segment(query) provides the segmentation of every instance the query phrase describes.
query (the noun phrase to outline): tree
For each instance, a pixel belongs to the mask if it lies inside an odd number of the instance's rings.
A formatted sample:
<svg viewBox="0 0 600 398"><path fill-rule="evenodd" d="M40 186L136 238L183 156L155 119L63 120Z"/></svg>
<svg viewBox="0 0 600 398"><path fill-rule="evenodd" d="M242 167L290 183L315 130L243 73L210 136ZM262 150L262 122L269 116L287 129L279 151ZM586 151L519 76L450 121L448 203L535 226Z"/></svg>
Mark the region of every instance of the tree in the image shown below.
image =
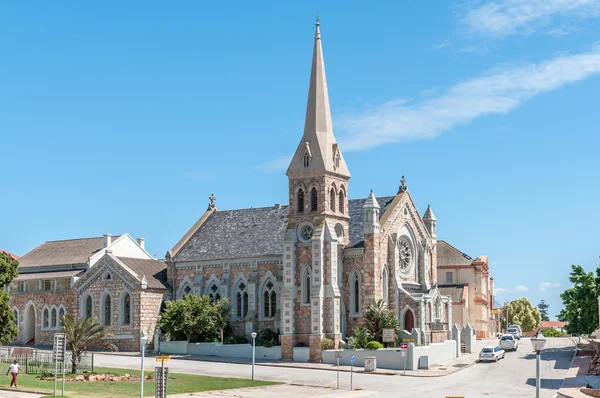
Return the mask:
<svg viewBox="0 0 600 398"><path fill-rule="evenodd" d="M502 309L502 310L505 315L508 307L508 326L513 325L518 325L522 327L523 332L531 331L536 329L539 327L541 316L539 310L533 307L531 303L525 297L520 299L517 299L505 304Z"/></svg>
<svg viewBox="0 0 600 398"><path fill-rule="evenodd" d="M391 328L396 330L399 326L399 322L398 319L387 307L384 300L381 299L377 301L373 299L365 315L366 326L372 335L374 340L377 341L382 342L383 329Z"/></svg>
<svg viewBox="0 0 600 398"><path fill-rule="evenodd" d="M69 314L62 316L63 328L67 344L70 345L72 352L72 359L71 357L72 366L71 373L77 373L79 364L82 356L86 353L89 348L100 343L107 335L106 329L94 318L90 317L83 319L75 319Z"/></svg>
<svg viewBox="0 0 600 398"><path fill-rule="evenodd" d="M539 303L537 307L540 313L541 319L541 321L550 321L548 313L549 304L546 303L545 300L542 299L540 303Z"/></svg>
<svg viewBox="0 0 600 398"><path fill-rule="evenodd" d="M558 319L566 323L566 329L568 333L577 335L582 334L590 334L596 330L599 326L598 317L598 297L600 282L600 268L597 268L595 276L593 272L586 272L581 265L572 265L569 280L573 283L573 287L566 289L561 295L561 299L563 300L564 308L558 315Z"/></svg>
<svg viewBox="0 0 600 398"><path fill-rule="evenodd" d="M231 308L227 300L220 300L212 304L209 296L201 296L187 295L177 300L167 302L165 310L158 325L168 333L175 336L180 335L185 335L189 343L193 337L200 337L206 339L216 339L219 335L222 341L223 330L227 325L231 312Z"/></svg>
<svg viewBox="0 0 600 398"><path fill-rule="evenodd" d="M10 254L0 251L0 344L8 344L12 342L18 333L17 327L15 323L15 316L9 304L9 295L3 291L4 287L8 286L12 283L13 279L17 277L18 273L18 261L12 258Z"/></svg>

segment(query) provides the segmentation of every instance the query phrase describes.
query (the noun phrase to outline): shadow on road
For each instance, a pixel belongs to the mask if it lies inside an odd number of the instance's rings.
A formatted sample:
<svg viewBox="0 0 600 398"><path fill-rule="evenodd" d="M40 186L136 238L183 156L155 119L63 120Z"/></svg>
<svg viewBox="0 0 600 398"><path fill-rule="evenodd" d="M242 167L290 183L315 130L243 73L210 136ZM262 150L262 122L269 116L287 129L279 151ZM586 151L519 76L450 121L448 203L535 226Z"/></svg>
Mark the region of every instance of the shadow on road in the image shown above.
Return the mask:
<svg viewBox="0 0 600 398"><path fill-rule="evenodd" d="M547 379L543 378L541 379L540 388L543 389L550 389L557 390L562 386L564 379ZM531 378L527 380L526 384L535 387L536 385L536 380L535 378Z"/></svg>
<svg viewBox="0 0 600 398"><path fill-rule="evenodd" d="M554 369L569 369L572 357L575 350L574 347L563 347L561 348L554 348L546 349L542 351L541 358L542 361L556 361L555 364ZM521 356L521 359L530 360L535 360L537 355L533 352Z"/></svg>

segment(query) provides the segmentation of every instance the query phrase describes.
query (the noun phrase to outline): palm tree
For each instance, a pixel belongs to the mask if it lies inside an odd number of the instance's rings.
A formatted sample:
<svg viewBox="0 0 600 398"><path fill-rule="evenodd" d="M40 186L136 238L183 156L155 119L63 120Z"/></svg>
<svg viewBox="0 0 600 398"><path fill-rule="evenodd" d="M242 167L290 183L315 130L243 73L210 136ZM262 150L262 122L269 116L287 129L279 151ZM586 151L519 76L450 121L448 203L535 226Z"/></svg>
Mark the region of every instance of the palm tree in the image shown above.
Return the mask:
<svg viewBox="0 0 600 398"><path fill-rule="evenodd" d="M77 373L79 364L82 356L87 352L88 348L98 343L107 336L107 332L103 326L99 324L95 318L91 317L83 319L75 319L67 314L62 317L63 329L67 343L71 346L72 354L72 368L71 373Z"/></svg>
<svg viewBox="0 0 600 398"><path fill-rule="evenodd" d="M381 300L372 300L372 301L365 315L366 326L372 334L375 341L382 342L382 337L383 329L398 329L399 325L399 322L397 318L388 308L384 300L380 299Z"/></svg>

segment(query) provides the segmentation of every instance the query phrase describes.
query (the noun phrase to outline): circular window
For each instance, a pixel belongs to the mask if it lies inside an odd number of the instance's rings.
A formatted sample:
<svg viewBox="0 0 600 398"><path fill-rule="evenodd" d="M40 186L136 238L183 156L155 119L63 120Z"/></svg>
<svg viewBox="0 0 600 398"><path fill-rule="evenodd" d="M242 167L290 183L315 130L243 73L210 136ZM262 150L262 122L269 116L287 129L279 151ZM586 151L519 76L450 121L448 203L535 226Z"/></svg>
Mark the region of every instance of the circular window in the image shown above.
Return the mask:
<svg viewBox="0 0 600 398"><path fill-rule="evenodd" d="M338 224L335 225L335 231L338 238L342 238L344 235L344 229L342 225L338 223Z"/></svg>
<svg viewBox="0 0 600 398"><path fill-rule="evenodd" d="M399 262L400 272L407 273L411 271L413 260L413 255L411 245L409 241L406 237L401 237L398 242L399 256Z"/></svg>
<svg viewBox="0 0 600 398"><path fill-rule="evenodd" d="M309 242L312 240L312 236L314 231L314 227L311 223L307 222L300 224L298 231L298 235L301 241L305 242Z"/></svg>

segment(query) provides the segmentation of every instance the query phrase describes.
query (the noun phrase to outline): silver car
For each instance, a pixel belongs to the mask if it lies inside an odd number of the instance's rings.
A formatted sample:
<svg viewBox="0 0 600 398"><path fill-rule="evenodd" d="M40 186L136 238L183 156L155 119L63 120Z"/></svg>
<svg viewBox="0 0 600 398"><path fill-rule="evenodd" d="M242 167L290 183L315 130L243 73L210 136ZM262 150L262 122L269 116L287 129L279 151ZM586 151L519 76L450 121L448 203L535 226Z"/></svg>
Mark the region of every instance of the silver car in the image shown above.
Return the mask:
<svg viewBox="0 0 600 398"><path fill-rule="evenodd" d="M506 334L501 337L500 342L500 346L504 351L512 350L516 351L518 348L518 341L513 334Z"/></svg>
<svg viewBox="0 0 600 398"><path fill-rule="evenodd" d="M497 346L487 346L482 349L479 355L479 361L492 361L496 362L500 359L503 359L505 356L505 351L501 347Z"/></svg>

